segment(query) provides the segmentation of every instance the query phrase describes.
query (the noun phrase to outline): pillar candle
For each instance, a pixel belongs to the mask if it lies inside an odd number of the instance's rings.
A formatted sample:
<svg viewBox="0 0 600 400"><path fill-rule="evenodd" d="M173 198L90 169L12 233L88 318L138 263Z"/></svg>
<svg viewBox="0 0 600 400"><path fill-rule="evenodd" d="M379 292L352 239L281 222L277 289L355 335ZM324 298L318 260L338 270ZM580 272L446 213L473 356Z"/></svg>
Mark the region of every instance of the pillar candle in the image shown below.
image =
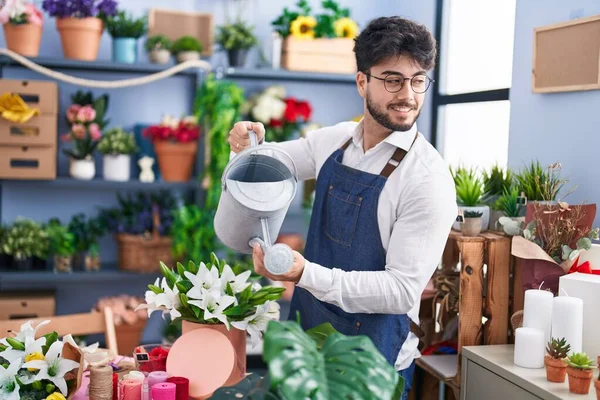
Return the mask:
<svg viewBox="0 0 600 400"><path fill-rule="evenodd" d="M518 328L515 332L514 361L514 364L520 367L535 369L544 367L545 345L545 341L544 333L541 329L531 328Z"/></svg>
<svg viewBox="0 0 600 400"><path fill-rule="evenodd" d="M525 291L523 322L523 327L541 329L544 333L545 344L550 340L551 336L552 321L553 293L548 291L532 289Z"/></svg>
<svg viewBox="0 0 600 400"><path fill-rule="evenodd" d="M571 347L571 352L577 353L582 352L583 326L583 300L579 298L564 296L558 296L553 299L552 328L552 338L557 339L565 338L567 342Z"/></svg>

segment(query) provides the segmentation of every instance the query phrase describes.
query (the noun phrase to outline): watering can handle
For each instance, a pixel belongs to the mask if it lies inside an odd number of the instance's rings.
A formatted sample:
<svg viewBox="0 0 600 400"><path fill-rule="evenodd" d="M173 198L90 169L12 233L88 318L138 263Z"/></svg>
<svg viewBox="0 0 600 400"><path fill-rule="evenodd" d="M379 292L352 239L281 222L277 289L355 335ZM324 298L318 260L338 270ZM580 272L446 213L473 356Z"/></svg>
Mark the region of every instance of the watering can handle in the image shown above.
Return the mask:
<svg viewBox="0 0 600 400"><path fill-rule="evenodd" d="M258 139L257 134L253 131L255 130L249 130L248 132L250 139L251 147L257 146L258 144Z"/></svg>

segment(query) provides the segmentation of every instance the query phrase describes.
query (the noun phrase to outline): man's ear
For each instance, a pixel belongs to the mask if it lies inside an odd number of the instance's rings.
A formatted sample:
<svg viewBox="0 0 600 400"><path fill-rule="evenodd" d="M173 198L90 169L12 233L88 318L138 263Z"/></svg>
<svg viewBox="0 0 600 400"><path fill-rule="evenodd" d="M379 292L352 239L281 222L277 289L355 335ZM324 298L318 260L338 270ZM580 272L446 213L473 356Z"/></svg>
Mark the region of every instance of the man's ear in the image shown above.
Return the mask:
<svg viewBox="0 0 600 400"><path fill-rule="evenodd" d="M367 85L367 76L363 73L359 71L356 75L356 79L357 89L360 95L363 99L366 95Z"/></svg>

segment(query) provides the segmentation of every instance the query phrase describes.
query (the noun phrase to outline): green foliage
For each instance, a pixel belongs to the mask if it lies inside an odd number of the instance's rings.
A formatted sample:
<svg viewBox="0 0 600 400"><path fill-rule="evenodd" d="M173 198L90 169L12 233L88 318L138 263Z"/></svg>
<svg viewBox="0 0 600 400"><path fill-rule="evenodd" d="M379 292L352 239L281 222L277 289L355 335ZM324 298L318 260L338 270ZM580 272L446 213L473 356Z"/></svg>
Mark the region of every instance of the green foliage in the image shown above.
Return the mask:
<svg viewBox="0 0 600 400"><path fill-rule="evenodd" d="M69 223L68 228L69 232L74 236L74 244L75 253L85 252L89 252L91 256L98 256L98 241L106 232L99 219L95 218L89 218L83 213L78 213L73 215Z"/></svg>
<svg viewBox="0 0 600 400"><path fill-rule="evenodd" d="M190 51L203 52L203 46L201 42L197 39L191 36L183 36L175 41L172 46L172 52L175 54L186 51Z"/></svg>
<svg viewBox="0 0 600 400"><path fill-rule="evenodd" d="M152 52L150 51L163 49L171 51L172 46L172 42L167 36L163 35L155 35L148 37L145 43L144 47L147 52Z"/></svg>
<svg viewBox="0 0 600 400"><path fill-rule="evenodd" d="M103 135L98 146L99 152L105 155L109 154L112 155L121 155L119 154L129 155L133 154L138 150L135 141L134 133L124 131L121 127L116 127L106 131Z"/></svg>
<svg viewBox="0 0 600 400"><path fill-rule="evenodd" d="M474 211L466 210L464 212L464 218L479 218L483 216L483 213L478 211Z"/></svg>
<svg viewBox="0 0 600 400"><path fill-rule="evenodd" d="M297 11L290 11L288 7L284 7L281 15L271 22L271 23L275 30L284 38L289 35L290 31L290 26L293 21L299 16L303 15L307 16L311 14L311 9L309 5L307 0L299 0L296 5L298 9Z"/></svg>
<svg viewBox="0 0 600 400"><path fill-rule="evenodd" d="M96 112L96 117L92 123L97 123L101 131L110 123L110 119L105 118L106 114L109 104L109 94L104 94L96 98L91 91L83 91L79 90L71 96L72 104L77 104L81 106L90 105L93 107Z"/></svg>
<svg viewBox="0 0 600 400"><path fill-rule="evenodd" d="M481 179L477 177L473 171L464 170L459 172L455 177L457 200L461 206L476 206L480 204L483 196L483 185Z"/></svg>
<svg viewBox="0 0 600 400"><path fill-rule="evenodd" d="M235 123L240 120L240 112L244 99L243 89L235 83L223 80L216 80L212 72L203 81L197 92L194 106L195 114L203 125L207 144L209 144L210 153L205 164L203 180L203 185L207 190L202 222L198 227L198 234L202 239L202 249L199 253L204 255L203 259L217 247L217 240L213 225L214 217L221 193L221 178L224 170L229 161L230 149L227 140L229 132Z"/></svg>
<svg viewBox="0 0 600 400"><path fill-rule="evenodd" d="M495 164L489 172L484 170L483 173L484 197L487 199L492 199L503 194L505 190L510 189L513 181L513 175L512 171L508 169L505 171L496 164Z"/></svg>
<svg viewBox="0 0 600 400"><path fill-rule="evenodd" d="M217 34L215 40L222 48L227 50L238 49L250 49L258 43L257 39L253 32L254 27L248 25L241 21L230 24L227 24L217 27Z"/></svg>
<svg viewBox="0 0 600 400"><path fill-rule="evenodd" d="M350 17L350 12L349 8L341 8L335 0L324 0L321 2L324 13L315 15L317 21L317 25L314 29L315 33L315 37L336 37L334 29L334 22L341 18ZM283 8L282 14L275 19L271 23L275 30L284 38L290 34L290 26L293 21L300 16L310 16L312 11L307 0L299 0L296 6L298 10L291 10L286 7Z"/></svg>
<svg viewBox="0 0 600 400"><path fill-rule="evenodd" d="M147 29L147 21L146 17L134 18L124 11L121 10L114 16L107 17L105 22L107 31L114 38L133 38L138 39L146 33Z"/></svg>
<svg viewBox="0 0 600 400"><path fill-rule="evenodd" d="M517 186L512 186L512 187L504 189L502 195L499 197L494 205L494 208L503 212L509 217L519 217L521 213L522 206L519 201L520 192Z"/></svg>
<svg viewBox="0 0 600 400"><path fill-rule="evenodd" d="M34 256L45 260L48 256L49 242L48 233L43 226L31 219L26 219L19 216L11 226L7 227L2 235L1 250L4 254L11 255L17 260L24 260Z"/></svg>
<svg viewBox="0 0 600 400"><path fill-rule="evenodd" d="M549 356L555 359L561 359L559 360L565 359L570 351L571 346L566 342L566 338L557 339L553 338L547 345L546 350Z"/></svg>
<svg viewBox="0 0 600 400"><path fill-rule="evenodd" d="M567 180L560 178L561 165L557 163L551 165L544 169L538 160L536 160L525 166L523 170L519 173L516 176L520 191L524 192L525 195L529 201L556 201L559 193L567 182Z"/></svg>
<svg viewBox="0 0 600 400"><path fill-rule="evenodd" d="M574 368L581 369L591 369L595 367L593 362L586 353L573 353L568 357L567 362L568 365Z"/></svg>
<svg viewBox="0 0 600 400"><path fill-rule="evenodd" d="M204 211L194 204L186 205L174 210L174 218L172 230L172 250L173 256L177 259L186 259L197 260L206 259L208 255L204 253L204 249L210 248L213 243L207 242L211 237L206 238L202 236L204 229L203 224L205 219L203 215Z"/></svg>
<svg viewBox="0 0 600 400"><path fill-rule="evenodd" d="M66 257L73 255L75 252L75 237L69 230L67 226L61 224L58 219L55 218L50 220L47 226L47 230L49 239L49 250L50 254Z"/></svg>

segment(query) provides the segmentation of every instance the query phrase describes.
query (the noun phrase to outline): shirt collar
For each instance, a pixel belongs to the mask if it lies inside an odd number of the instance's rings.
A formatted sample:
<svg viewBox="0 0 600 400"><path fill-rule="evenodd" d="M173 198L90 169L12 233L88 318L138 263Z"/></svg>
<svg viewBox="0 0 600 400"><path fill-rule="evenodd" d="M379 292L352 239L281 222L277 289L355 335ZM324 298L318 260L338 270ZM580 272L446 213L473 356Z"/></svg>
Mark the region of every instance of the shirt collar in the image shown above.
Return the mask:
<svg viewBox="0 0 600 400"><path fill-rule="evenodd" d="M411 128L407 131L394 131L387 137L382 141L403 149L408 151L412 145L416 134L418 130L416 121ZM350 132L354 145L361 148L363 147L363 129L364 119L361 119L354 129Z"/></svg>

